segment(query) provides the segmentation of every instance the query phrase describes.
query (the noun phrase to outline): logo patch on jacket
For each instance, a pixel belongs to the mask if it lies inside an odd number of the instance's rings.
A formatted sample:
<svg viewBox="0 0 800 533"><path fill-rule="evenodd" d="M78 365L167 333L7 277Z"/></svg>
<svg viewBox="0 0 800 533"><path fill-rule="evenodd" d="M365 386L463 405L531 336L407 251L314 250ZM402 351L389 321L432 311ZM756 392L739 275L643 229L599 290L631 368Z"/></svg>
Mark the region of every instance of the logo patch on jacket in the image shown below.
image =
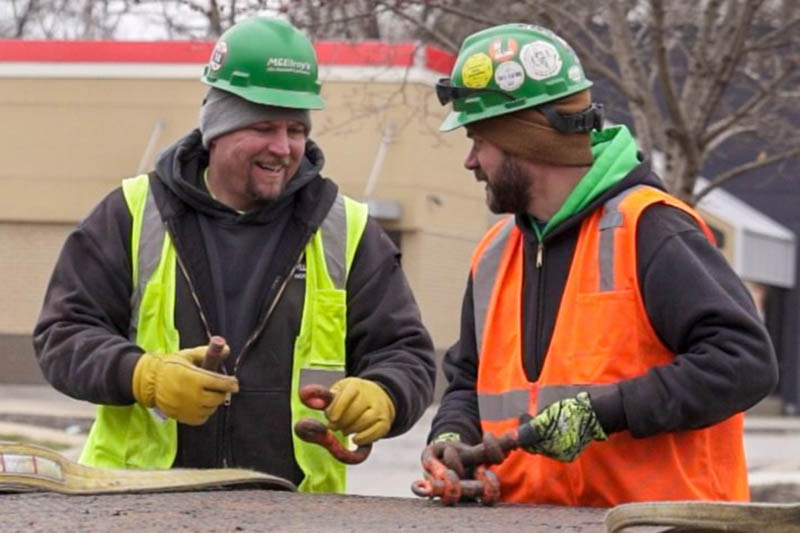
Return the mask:
<svg viewBox="0 0 800 533"><path fill-rule="evenodd" d="M302 280L306 279L306 266L304 262L302 262L295 266L293 273L293 279Z"/></svg>

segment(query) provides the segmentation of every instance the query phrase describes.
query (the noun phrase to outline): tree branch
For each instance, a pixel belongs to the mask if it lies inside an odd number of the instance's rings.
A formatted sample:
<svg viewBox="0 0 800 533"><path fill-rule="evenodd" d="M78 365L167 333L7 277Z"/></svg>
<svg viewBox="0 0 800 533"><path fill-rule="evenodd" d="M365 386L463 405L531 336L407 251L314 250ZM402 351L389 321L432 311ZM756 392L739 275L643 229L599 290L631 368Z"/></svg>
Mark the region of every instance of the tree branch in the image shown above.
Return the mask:
<svg viewBox="0 0 800 533"><path fill-rule="evenodd" d="M340 4L328 5L331 10L338 8L340 15L335 14L335 11L328 10L324 13L329 17L320 16L323 11L309 7L308 22L302 21L295 17L290 17L292 22L296 27L308 30L330 27L331 26L356 21L360 22L364 19L377 17L377 16L390 10L376 2L371 10L368 5L364 12L347 13Z"/></svg>
<svg viewBox="0 0 800 533"><path fill-rule="evenodd" d="M411 23L428 34L447 49L453 52L457 52L460 48L460 44L453 41L444 34L426 26L423 22L418 20L399 9L393 6L388 5L388 2L378 1L376 4L384 7L385 9L394 13L405 20Z"/></svg>
<svg viewBox="0 0 800 533"><path fill-rule="evenodd" d="M580 21L575 19L574 15L554 3L545 3L542 8L555 20L566 20L576 25L583 35L587 36L593 44L593 48L586 46L581 39L571 39L570 45L575 49L582 64L598 74L612 85L629 100L634 100L638 98L623 81L622 76L611 69L601 60L595 54L594 50L601 50L607 48L607 44L602 42L592 30L588 28Z"/></svg>
<svg viewBox="0 0 800 533"><path fill-rule="evenodd" d="M674 125L676 136L686 155L696 160L698 158L697 149L692 142L687 122L676 93L668 57L668 47L665 41L665 12L661 0L652 0L651 4L653 15L654 50L658 67L658 78L661 84L667 111Z"/></svg>
<svg viewBox="0 0 800 533"><path fill-rule="evenodd" d="M38 10L38 0L29 0L21 15L18 15L17 10L17 1L12 0L12 15L15 20L15 28L13 38L18 39L23 37L27 24L31 17Z"/></svg>
<svg viewBox="0 0 800 533"><path fill-rule="evenodd" d="M485 15L477 15L473 12L457 8L447 4L433 1L418 0L416 1L409 1L408 4L417 5L421 5L427 7L436 9L445 13L451 14L463 19L477 23L483 26L491 26L503 24L509 21L491 18Z"/></svg>
<svg viewBox="0 0 800 533"><path fill-rule="evenodd" d="M769 32L760 38L750 47L746 47L743 51L746 53L757 51L774 47L782 36L789 33L789 31L800 25L800 18L796 18L779 27Z"/></svg>
<svg viewBox="0 0 800 533"><path fill-rule="evenodd" d="M742 57L742 53L750 25L763 0L748 0L741 12L741 16L734 22L728 20L726 36L723 41L725 45L719 47L719 52L716 56L715 60L716 67L713 72L712 81L706 94L701 96L696 121L695 119L693 130L699 134L707 126L714 111L717 107L723 93L729 85L738 63ZM735 10L733 1L728 6L730 18L734 16ZM737 7L740 2L736 2Z"/></svg>
<svg viewBox="0 0 800 533"><path fill-rule="evenodd" d="M697 205L701 199L714 189L736 177L750 171L770 165L800 155L800 146L796 146L795 148L782 152L772 156L758 159L731 169L719 175L709 183L709 185L693 197L691 205Z"/></svg>
<svg viewBox="0 0 800 533"><path fill-rule="evenodd" d="M769 102L771 98L776 95L781 84L794 75L795 71L787 70L777 77L773 79L771 83L754 96L743 105L733 114L711 125L707 128L706 133L702 140L704 146L714 142L716 138L743 119L755 112Z"/></svg>
<svg viewBox="0 0 800 533"><path fill-rule="evenodd" d="M664 130L659 130L658 126L661 119L661 112L655 99L655 95L648 83L648 77L640 55L633 47L631 31L626 18L626 7L623 0L608 0L608 13L606 17L609 27L612 49L616 57L624 84L630 89L626 93L632 95L629 99L629 106L631 110L637 134L637 139L643 152L649 154L656 146L663 149L666 136Z"/></svg>

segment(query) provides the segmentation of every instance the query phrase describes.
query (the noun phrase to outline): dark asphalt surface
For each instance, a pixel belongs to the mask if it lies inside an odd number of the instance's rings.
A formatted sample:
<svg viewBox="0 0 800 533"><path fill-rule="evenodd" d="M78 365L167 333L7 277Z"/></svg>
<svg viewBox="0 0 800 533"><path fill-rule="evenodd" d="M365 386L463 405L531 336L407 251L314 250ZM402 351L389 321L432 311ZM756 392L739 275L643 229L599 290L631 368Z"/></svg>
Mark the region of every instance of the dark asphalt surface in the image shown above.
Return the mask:
<svg viewBox="0 0 800 533"><path fill-rule="evenodd" d="M449 531L594 533L605 532L604 517L607 509L555 507L502 504L490 508L471 503L448 508L430 500L348 495L293 493L262 490L229 490L176 493L89 496L70 496L48 493L0 494L0 532L53 532L201 531L250 532L260 531L315 532Z"/></svg>
<svg viewBox="0 0 800 533"><path fill-rule="evenodd" d="M366 462L348 469L348 495L284 493L256 490L91 496L66 496L52 493L0 494L0 533L58 531L78 532L177 531L415 531L451 532L470 531L516 533L523 531L573 533L606 531L604 523L605 509L502 505L490 508L472 504L450 508L412 496L410 484L420 477L419 453L424 443L433 413L431 408L411 431L400 437L379 441ZM748 416L745 421L745 437L752 495L754 502L800 502L800 417ZM76 457L94 411L93 407L59 394L46 386L0 386L0 426L13 433L28 427L31 438L59 440L53 435L58 434L75 448L64 451L65 456ZM660 528L634 528L635 533L665 531ZM50 433L39 434L40 429Z"/></svg>

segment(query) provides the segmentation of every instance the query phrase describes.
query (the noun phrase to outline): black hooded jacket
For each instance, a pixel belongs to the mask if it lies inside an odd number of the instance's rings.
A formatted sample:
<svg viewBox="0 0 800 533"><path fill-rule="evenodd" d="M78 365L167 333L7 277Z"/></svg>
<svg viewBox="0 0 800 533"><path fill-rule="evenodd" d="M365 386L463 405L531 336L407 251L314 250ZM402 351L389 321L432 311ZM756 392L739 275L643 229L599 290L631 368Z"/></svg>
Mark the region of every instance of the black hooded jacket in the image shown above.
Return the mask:
<svg viewBox="0 0 800 533"><path fill-rule="evenodd" d="M754 405L774 388L777 382L777 365L773 347L746 288L718 250L710 243L690 215L658 203L644 211L637 226L637 260L638 278L649 320L664 345L676 354L672 364L653 368L644 375L618 382L609 394L590 398L605 433L627 430L635 437L706 427ZM524 235L524 258L522 308L522 354L528 380L537 380L549 347L582 221L607 201L629 188L644 184L664 190L663 184L646 162L638 164L629 174L543 238L541 266L537 266L538 237L525 216L516 216L516 225ZM482 439L476 391L478 356L475 341L471 275L463 301L460 340L446 353L443 366L449 385L431 427L429 441L444 433L457 433L465 443L475 444Z"/></svg>
<svg viewBox="0 0 800 533"><path fill-rule="evenodd" d="M197 129L163 152L150 181L156 202L178 253L175 323L182 348L207 344L211 335L223 335L232 349L224 370L239 379L240 392L201 426L179 425L178 453L174 466L204 468L229 466L256 469L300 483L303 475L293 458L289 396L294 342L300 328L305 284L302 268L296 269L279 295L279 289L301 256L306 244L325 217L337 194L337 185L319 174L325 160L320 149L309 139L301 168L278 199L243 215L212 199L203 183L208 154L201 145ZM131 218L120 187L109 194L69 236L57 262L34 333L34 347L43 373L53 386L69 396L99 404L120 405L132 404L131 379L142 349L127 339L132 288L130 247ZM432 344L400 265L400 254L383 230L369 219L354 259L347 283L346 373L380 383L393 399L397 414L388 437L400 434L411 428L432 400L434 369Z"/></svg>

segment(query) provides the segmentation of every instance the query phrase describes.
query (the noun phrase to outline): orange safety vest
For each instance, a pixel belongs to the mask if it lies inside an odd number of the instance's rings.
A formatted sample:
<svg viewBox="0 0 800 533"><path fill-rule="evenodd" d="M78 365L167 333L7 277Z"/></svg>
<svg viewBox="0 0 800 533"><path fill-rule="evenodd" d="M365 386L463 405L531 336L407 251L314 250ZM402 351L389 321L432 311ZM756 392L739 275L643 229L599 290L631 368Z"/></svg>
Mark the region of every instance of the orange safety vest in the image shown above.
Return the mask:
<svg viewBox="0 0 800 533"><path fill-rule="evenodd" d="M713 235L697 213L674 197L652 187L640 186L624 191L588 217L582 224L546 358L537 382L528 381L523 367L522 336L523 239L511 216L498 223L486 234L473 255L472 266L476 340L479 353L477 390L482 430L499 436L518 425L518 416L526 412L533 415L551 403L585 390L595 393L620 381L642 375L655 366L669 364L675 356L661 342L648 319L637 278L636 229L639 215L653 203L669 204L691 215L713 243ZM743 440L743 417L741 413L704 429L661 434L637 440L627 431L612 434L607 441L592 442L574 462L565 463L516 449L502 464L493 468L501 482L501 499L507 502L608 507L627 502L662 500L749 500Z"/></svg>

